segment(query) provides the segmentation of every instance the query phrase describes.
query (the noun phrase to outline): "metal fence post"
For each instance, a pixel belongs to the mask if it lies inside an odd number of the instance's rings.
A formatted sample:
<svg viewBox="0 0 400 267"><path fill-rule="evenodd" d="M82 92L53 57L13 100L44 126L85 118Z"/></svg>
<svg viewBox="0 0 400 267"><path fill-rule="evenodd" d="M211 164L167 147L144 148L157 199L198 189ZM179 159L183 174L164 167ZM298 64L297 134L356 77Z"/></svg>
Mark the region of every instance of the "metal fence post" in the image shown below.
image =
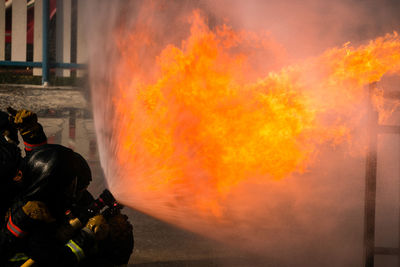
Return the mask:
<svg viewBox="0 0 400 267"><path fill-rule="evenodd" d="M0 60L5 60L5 29L6 25L5 20L6 22L5 15L5 3L3 0L0 4Z"/></svg>
<svg viewBox="0 0 400 267"><path fill-rule="evenodd" d="M42 6L43 16L42 14L43 19L42 32L42 62L42 85L47 87L48 83L49 70L48 51L48 36L49 16L49 0L43 0Z"/></svg>
<svg viewBox="0 0 400 267"><path fill-rule="evenodd" d="M364 267L374 267L375 242L375 220L376 198L377 167L377 140L378 134L377 130L378 126L378 116L377 112L373 110L371 99L374 90L376 86L376 82L369 85L368 96L368 126L367 126L369 137L369 145L366 160L366 173L365 196L364 219Z"/></svg>

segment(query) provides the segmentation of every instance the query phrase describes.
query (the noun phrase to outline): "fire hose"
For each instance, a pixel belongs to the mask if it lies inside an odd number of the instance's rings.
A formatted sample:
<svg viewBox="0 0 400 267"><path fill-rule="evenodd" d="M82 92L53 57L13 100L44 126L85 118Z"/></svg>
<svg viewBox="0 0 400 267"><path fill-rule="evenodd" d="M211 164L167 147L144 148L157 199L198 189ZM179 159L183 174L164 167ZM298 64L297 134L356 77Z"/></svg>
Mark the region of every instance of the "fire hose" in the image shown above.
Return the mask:
<svg viewBox="0 0 400 267"><path fill-rule="evenodd" d="M69 218L69 223L71 227L75 230L82 228L83 224L82 222L86 222L90 218L96 215L101 214L106 218L108 218L114 215L119 213L124 206L117 202L109 190L105 189L96 200L95 200L87 207L84 210L77 218L73 216L70 210L67 211L66 214ZM29 259L20 266L22 267L29 267L34 266L35 262L33 259ZM107 207L103 212L102 209L107 206Z"/></svg>

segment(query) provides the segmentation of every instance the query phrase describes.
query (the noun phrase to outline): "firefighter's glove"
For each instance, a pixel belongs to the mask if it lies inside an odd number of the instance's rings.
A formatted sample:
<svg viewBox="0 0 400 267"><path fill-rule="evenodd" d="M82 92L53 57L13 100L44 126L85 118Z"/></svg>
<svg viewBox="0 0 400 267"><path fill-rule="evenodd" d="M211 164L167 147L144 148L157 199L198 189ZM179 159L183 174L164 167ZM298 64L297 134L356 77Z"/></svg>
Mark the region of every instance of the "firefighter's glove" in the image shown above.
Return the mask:
<svg viewBox="0 0 400 267"><path fill-rule="evenodd" d="M8 110L11 115L10 114L10 119L11 121L20 132L21 136L28 136L39 131L40 130L40 126L38 123L37 115L31 111L29 111L24 109L16 111L10 108L8 108Z"/></svg>
<svg viewBox="0 0 400 267"><path fill-rule="evenodd" d="M97 215L89 219L85 227L93 233L96 240L101 240L105 239L108 235L109 231L109 226L105 218L101 215Z"/></svg>
<svg viewBox="0 0 400 267"><path fill-rule="evenodd" d="M41 221L48 223L54 222L55 220L51 215L47 207L43 202L37 201L28 201L22 208L23 212L30 218L34 220Z"/></svg>

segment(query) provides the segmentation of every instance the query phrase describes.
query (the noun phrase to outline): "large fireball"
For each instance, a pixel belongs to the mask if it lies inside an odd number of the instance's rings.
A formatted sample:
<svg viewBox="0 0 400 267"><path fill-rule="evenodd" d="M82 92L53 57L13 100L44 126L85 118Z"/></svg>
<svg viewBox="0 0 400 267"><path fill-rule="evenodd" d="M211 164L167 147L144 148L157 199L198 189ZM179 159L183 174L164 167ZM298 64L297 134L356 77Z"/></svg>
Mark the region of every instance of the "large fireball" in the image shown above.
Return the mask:
<svg viewBox="0 0 400 267"><path fill-rule="evenodd" d="M113 50L109 77L98 77L93 69L92 77L94 113L100 148L101 161L110 189L124 204L176 225L223 240L230 240L251 229L267 229L271 235L279 235L279 229L290 229L299 233L310 219L303 196L314 192L304 182L308 174L318 180L325 180L326 172L312 172L325 156L337 148L348 157L363 156L366 148L365 133L360 128L365 121L368 84L379 81L384 75L398 75L400 71L400 39L396 33L388 34L357 47L347 43L343 47L330 49L319 56L282 67L276 57L283 56L282 47L268 35L235 31L225 24L211 28L199 11L194 11L185 25L189 30L185 40L164 45L153 33L149 18L144 17L133 27L128 30L122 26L113 31ZM381 105L381 90L373 91L374 107L382 116L386 114ZM259 58L260 51L269 58ZM301 209L302 216L294 216Z"/></svg>

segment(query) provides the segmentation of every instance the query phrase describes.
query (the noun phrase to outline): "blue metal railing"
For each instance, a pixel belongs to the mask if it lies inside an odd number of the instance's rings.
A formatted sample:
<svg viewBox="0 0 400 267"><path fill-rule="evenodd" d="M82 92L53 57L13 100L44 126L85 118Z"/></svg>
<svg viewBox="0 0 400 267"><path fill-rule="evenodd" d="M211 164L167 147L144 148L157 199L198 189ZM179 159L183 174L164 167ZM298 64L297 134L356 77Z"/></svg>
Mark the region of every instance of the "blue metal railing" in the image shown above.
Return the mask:
<svg viewBox="0 0 400 267"><path fill-rule="evenodd" d="M49 18L49 0L43 0L42 5L42 13L43 11L42 20L43 18L42 25L42 62L15 61L0 61L0 66L26 67L33 67L42 68L42 84L47 86L49 79L49 72L50 68L75 69L83 69L87 67L86 64L69 63L49 62L48 40Z"/></svg>
<svg viewBox="0 0 400 267"><path fill-rule="evenodd" d="M41 63L43 62L37 62L17 61L0 61L0 66L4 66L25 67L33 67L44 68L44 64ZM86 64L68 63L47 63L46 69L47 68L53 68L72 69L82 69L86 68ZM45 81L49 81L46 78Z"/></svg>
<svg viewBox="0 0 400 267"><path fill-rule="evenodd" d="M18 61L0 61L0 66L6 66L23 67L42 67L42 62L36 62Z"/></svg>

